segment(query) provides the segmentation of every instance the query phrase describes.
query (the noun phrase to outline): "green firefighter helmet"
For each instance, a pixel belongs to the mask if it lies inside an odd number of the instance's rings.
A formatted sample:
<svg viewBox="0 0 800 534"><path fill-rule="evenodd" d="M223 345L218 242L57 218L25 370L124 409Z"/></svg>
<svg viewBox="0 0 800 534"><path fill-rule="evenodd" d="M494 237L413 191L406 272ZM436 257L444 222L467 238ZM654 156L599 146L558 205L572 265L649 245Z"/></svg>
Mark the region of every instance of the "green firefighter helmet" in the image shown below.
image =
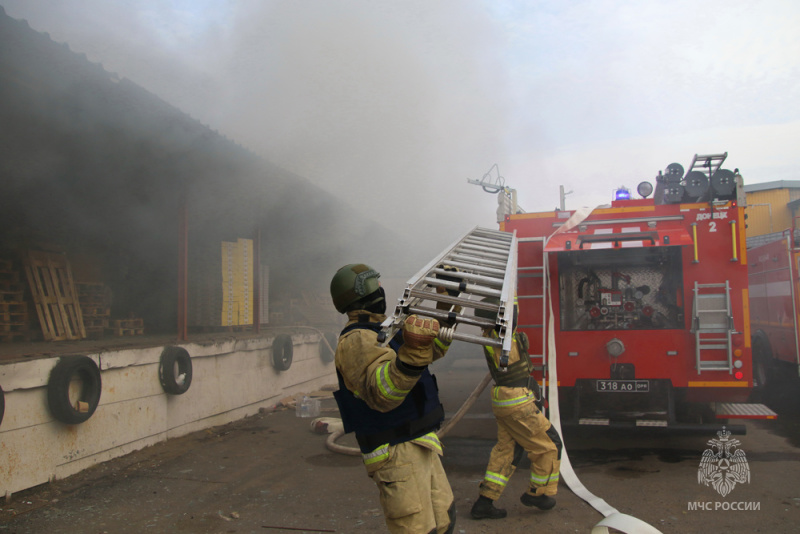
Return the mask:
<svg viewBox="0 0 800 534"><path fill-rule="evenodd" d="M365 264L349 264L340 268L333 277L330 284L330 292L335 308L341 313L347 312L356 302L365 307L372 303L359 301L379 290L380 286L378 279L380 275L376 270ZM383 298L382 295L375 299Z"/></svg>

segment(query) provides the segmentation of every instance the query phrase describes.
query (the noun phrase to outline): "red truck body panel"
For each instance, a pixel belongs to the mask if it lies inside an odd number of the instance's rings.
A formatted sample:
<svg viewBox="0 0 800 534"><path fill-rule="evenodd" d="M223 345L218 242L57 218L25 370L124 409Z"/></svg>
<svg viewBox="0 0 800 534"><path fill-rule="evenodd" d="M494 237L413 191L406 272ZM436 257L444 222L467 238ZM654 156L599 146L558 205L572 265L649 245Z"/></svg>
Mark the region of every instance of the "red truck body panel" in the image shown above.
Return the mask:
<svg viewBox="0 0 800 534"><path fill-rule="evenodd" d="M767 351L762 355L778 362L799 365L798 352L799 343L798 312L800 308L798 285L798 265L800 254L792 245L790 236L748 250L749 266L750 306L751 325L755 344L767 343L759 348Z"/></svg>
<svg viewBox="0 0 800 534"><path fill-rule="evenodd" d="M576 212L562 211L509 215L501 225L503 231L516 231L519 242L518 263L519 328L529 336L532 354L540 345L546 355L546 334L548 321L554 321L556 358L560 391L580 387L595 398L605 386L628 394L627 399L676 394L688 402L745 402L753 386L747 263L744 228L744 211L735 201L682 204L657 204L651 199L614 201L610 206L595 209L573 229L554 233ZM696 334L694 305L699 286L727 284L732 325L727 351L704 347L700 352L702 361L730 359L730 368L697 370L698 338L705 347L713 345ZM553 315L536 295L542 293L544 279L548 288ZM535 273L546 260L548 279Z"/></svg>

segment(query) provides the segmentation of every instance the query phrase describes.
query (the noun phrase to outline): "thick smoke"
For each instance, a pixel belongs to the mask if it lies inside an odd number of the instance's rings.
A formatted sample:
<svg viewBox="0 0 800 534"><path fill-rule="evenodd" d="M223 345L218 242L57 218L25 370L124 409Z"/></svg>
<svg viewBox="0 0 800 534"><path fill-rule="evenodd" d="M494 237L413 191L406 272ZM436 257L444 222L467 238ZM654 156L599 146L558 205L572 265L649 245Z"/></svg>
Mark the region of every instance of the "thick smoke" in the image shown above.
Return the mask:
<svg viewBox="0 0 800 534"><path fill-rule="evenodd" d="M480 177L494 164L506 160L503 148L508 115L505 76L498 52L500 43L496 27L489 25L479 3L458 1L388 3L350 0L335 2L236 2L223 9L219 4L186 3L183 12L167 11L156 2L130 5L93 1L71 6L8 2L9 15L19 18L35 14L39 31L49 31L55 41L67 41L71 48L140 85L261 156L333 193L353 210L418 241L421 262L475 225L495 226L495 199L465 181ZM221 15L219 19L206 18L208 5ZM56 19L60 24L47 28Z"/></svg>
<svg viewBox="0 0 800 534"><path fill-rule="evenodd" d="M336 194L352 208L414 236L423 231L432 251L476 224L494 226L495 199L465 181L481 177L495 162L528 211L557 207L559 184L575 192L567 198L567 208L608 202L614 187L650 180L671 161L688 164L694 154L729 152L730 165L741 168L747 183L792 178L796 165L791 141L800 131L796 58L800 42L792 23L800 13L796 2L771 0L759 4L712 1L698 5L687 0L639 3L599 2L426 1L382 2L339 0L335 2L251 1L110 2L106 0L58 3L41 0L2 0L10 16L29 19L34 27L137 83L206 124L291 171Z"/></svg>

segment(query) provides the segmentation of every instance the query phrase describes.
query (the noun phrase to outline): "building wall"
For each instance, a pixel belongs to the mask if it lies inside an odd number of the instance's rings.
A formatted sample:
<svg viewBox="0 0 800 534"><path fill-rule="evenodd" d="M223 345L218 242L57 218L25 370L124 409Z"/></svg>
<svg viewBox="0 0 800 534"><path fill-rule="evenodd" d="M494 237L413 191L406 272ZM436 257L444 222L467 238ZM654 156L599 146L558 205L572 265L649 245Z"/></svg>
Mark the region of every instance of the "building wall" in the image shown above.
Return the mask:
<svg viewBox="0 0 800 534"><path fill-rule="evenodd" d="M293 358L290 368L279 372L272 364L272 344L276 334L236 340L231 338L180 345L188 351L192 359L193 378L187 391L179 395L165 394L159 379L159 362L163 347L135 348L86 354L96 362L101 372L102 389L98 407L89 419L81 424L67 425L54 419L48 410L47 387L50 372L59 360L55 357L0 365L0 377L5 395L5 412L0 428L0 493L7 495L53 480L67 477L91 466L165 440L209 427L228 423L256 413L262 407L271 407L285 397L314 391L336 382L334 364L322 357L321 332L292 330Z"/></svg>
<svg viewBox="0 0 800 534"><path fill-rule="evenodd" d="M795 199L800 193L786 188L781 188L747 193L747 226L748 238L781 231L790 228L792 223L792 214L786 204Z"/></svg>

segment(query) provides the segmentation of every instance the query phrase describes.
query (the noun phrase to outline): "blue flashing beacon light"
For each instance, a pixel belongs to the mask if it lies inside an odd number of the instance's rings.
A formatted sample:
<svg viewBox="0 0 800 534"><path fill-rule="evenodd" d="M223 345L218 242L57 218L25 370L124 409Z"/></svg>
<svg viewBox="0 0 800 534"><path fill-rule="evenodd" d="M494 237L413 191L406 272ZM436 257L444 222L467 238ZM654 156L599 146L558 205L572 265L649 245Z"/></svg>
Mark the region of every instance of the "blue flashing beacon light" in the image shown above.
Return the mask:
<svg viewBox="0 0 800 534"><path fill-rule="evenodd" d="M630 192L627 188L623 187L619 187L621 188L616 189L614 193L614 199L617 200L630 200L631 196L630 197Z"/></svg>

